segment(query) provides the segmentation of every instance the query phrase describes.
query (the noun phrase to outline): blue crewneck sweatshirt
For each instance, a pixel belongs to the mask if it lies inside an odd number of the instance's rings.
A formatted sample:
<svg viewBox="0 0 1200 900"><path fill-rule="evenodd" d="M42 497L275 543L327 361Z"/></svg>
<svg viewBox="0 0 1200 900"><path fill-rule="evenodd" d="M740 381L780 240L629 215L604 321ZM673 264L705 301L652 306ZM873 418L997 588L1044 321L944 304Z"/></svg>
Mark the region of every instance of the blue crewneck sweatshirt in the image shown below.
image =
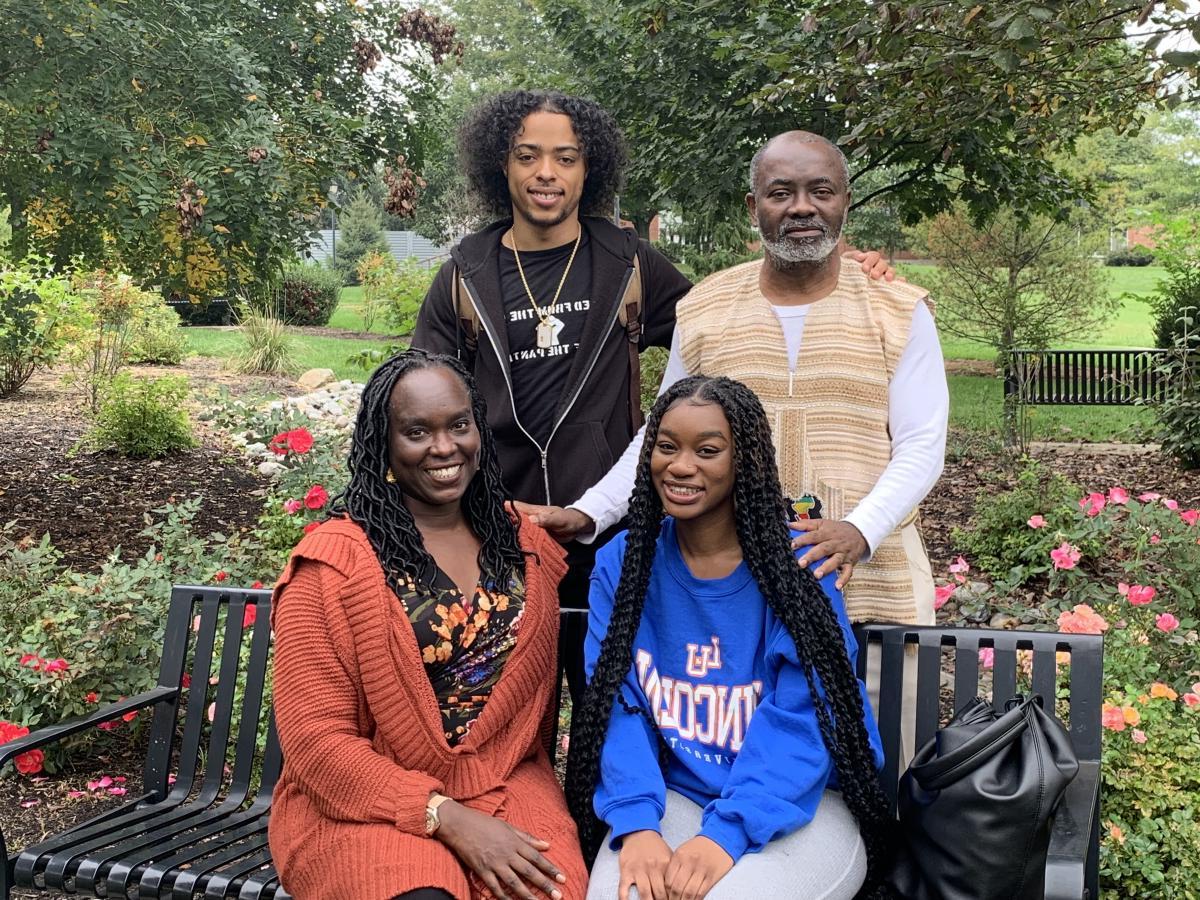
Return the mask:
<svg viewBox="0 0 1200 900"><path fill-rule="evenodd" d="M643 612L633 646L633 663L615 700L601 758L600 778L594 800L595 813L612 828L614 847L624 835L641 830L659 831L667 787L703 806L701 834L718 843L735 860L811 822L825 787L832 786L833 762L821 736L809 688L791 636L771 611L744 562L725 578L701 579L693 576L679 550L673 518L666 518L660 535ZM586 672L590 680L610 618L626 545L623 531L598 552L592 576L588 635L585 645ZM820 579L840 624L852 665L858 652L834 573ZM862 681L858 682L877 768L883 764L882 746ZM665 772L659 767L657 728L670 752Z"/></svg>

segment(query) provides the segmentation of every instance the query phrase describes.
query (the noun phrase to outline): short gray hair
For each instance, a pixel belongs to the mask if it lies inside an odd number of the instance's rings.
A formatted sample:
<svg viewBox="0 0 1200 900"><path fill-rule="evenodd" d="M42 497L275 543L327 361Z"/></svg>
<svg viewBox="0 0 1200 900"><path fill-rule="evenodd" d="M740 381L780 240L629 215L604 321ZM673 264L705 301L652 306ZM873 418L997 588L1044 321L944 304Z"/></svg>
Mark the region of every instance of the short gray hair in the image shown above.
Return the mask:
<svg viewBox="0 0 1200 900"><path fill-rule="evenodd" d="M793 131L774 136L765 143L755 152L750 163L749 172L749 189L751 193L755 193L758 171L762 157L773 142L784 135L794 135L800 137L803 143L823 143L835 152L840 162L844 185L846 190L850 189L851 182L850 171L847 158L844 153L836 143L821 135L809 132Z"/></svg>

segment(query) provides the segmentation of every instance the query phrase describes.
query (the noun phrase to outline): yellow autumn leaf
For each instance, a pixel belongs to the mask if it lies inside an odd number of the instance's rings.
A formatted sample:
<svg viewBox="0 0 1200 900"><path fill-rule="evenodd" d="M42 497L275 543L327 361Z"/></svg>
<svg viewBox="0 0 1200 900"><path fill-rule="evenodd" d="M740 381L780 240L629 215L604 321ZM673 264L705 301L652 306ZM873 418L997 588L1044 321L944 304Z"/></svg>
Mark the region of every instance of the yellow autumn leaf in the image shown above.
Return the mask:
<svg viewBox="0 0 1200 900"><path fill-rule="evenodd" d="M143 89L138 79L136 77L131 79L131 84L134 89L137 93L142 93Z"/></svg>
<svg viewBox="0 0 1200 900"><path fill-rule="evenodd" d="M40 34L38 34L33 37L33 41L40 50L44 45L44 37Z"/></svg>
<svg viewBox="0 0 1200 900"><path fill-rule="evenodd" d="M971 21L981 13L984 7L981 5L977 5L971 9L964 18L962 25L964 26L969 25Z"/></svg>
<svg viewBox="0 0 1200 900"><path fill-rule="evenodd" d="M229 234L230 232L228 228L222 225L214 225L214 231L223 234Z"/></svg>
<svg viewBox="0 0 1200 900"><path fill-rule="evenodd" d="M246 100L250 102L254 102L258 99L256 94L252 93L246 95Z"/></svg>

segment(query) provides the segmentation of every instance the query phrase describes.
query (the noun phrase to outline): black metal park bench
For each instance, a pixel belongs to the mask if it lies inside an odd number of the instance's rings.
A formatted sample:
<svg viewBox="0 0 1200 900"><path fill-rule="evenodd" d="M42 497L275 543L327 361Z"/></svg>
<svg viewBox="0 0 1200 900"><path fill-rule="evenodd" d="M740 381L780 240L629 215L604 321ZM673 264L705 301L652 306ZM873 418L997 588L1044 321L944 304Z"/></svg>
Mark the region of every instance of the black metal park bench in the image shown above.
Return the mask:
<svg viewBox="0 0 1200 900"><path fill-rule="evenodd" d="M290 900L272 866L267 841L270 795L283 762L269 709L270 591L181 586L173 590L158 684L153 690L0 746L0 766L29 749L46 746L137 709L154 709L142 794L111 810L10 856L0 831L0 897L7 898L13 887L61 896ZM884 689L880 724L886 750L885 785L893 798L898 776L901 677L905 643L917 644L918 690L917 737L922 742L959 706L981 692L978 650L991 646L996 662L990 678L996 701L1011 697L1018 688L1018 650L1032 650L1032 689L1046 696L1067 699L1069 729L1082 766L1056 819L1047 871L1046 898L1096 898L1102 654L1100 637L1044 633L870 625L858 629L861 644L880 645ZM586 611L564 610L564 633L585 627ZM953 668L953 702L943 704L942 671ZM1059 652L1070 655L1068 666L1055 665ZM255 607L254 621L244 626L247 606ZM577 667L582 663L574 654L561 663Z"/></svg>
<svg viewBox="0 0 1200 900"><path fill-rule="evenodd" d="M1130 406L1162 399L1166 388L1166 380L1159 368L1172 351L1153 349L1018 350L1012 351L1012 358L1005 372L1004 394L1006 398L1015 397L1019 405L1101 405Z"/></svg>

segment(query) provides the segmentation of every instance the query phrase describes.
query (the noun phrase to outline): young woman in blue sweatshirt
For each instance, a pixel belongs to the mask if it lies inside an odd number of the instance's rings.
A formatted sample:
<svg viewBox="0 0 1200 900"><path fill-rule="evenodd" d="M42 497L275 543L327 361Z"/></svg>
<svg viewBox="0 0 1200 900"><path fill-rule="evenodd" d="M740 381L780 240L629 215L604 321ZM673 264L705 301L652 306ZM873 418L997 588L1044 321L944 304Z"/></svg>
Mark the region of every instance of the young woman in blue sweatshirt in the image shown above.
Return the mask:
<svg viewBox="0 0 1200 900"><path fill-rule="evenodd" d="M833 573L819 582L795 562L766 414L754 394L735 380L692 377L664 392L651 412L630 509L630 528L599 551L592 579L589 633L585 648L589 685L573 729L566 791L586 852L599 845L588 900L743 900L747 898L844 898L881 894L890 816L877 776L883 753L863 687L854 674L855 643Z"/></svg>

